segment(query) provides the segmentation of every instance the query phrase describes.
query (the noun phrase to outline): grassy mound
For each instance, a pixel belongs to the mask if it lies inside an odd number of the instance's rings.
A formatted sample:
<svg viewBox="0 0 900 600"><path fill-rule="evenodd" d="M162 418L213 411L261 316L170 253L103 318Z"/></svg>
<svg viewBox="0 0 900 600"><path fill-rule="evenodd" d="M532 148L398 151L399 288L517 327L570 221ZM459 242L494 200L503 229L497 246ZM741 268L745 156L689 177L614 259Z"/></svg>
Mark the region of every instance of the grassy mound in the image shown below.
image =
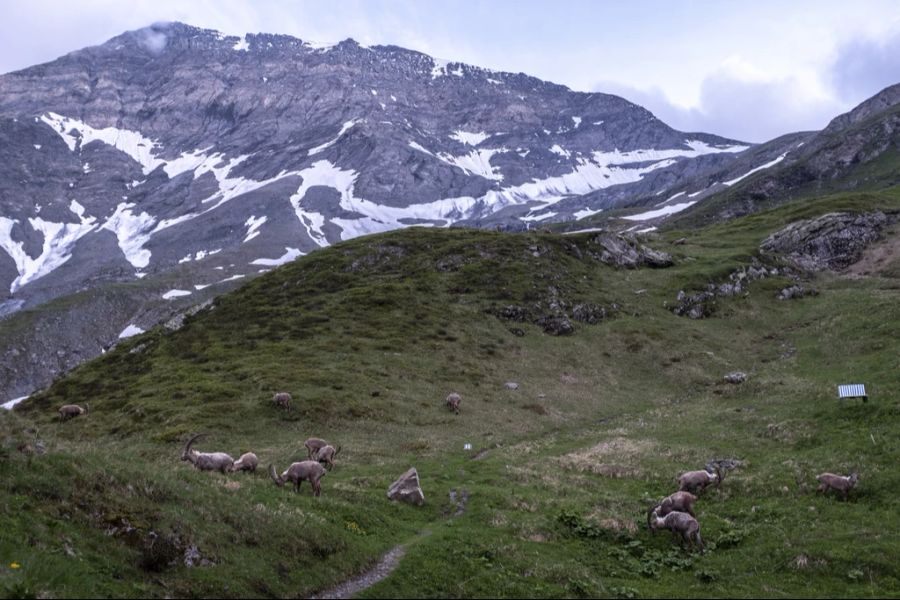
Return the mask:
<svg viewBox="0 0 900 600"><path fill-rule="evenodd" d="M675 316L664 306L682 289L698 289L748 262L767 233L791 221L838 209L900 208L897 192L814 199L698 231L666 233L649 244L676 256L675 268L617 271L600 262L592 237L413 229L353 240L300 259L222 297L175 332L158 329L128 340L0 418L0 583L7 596L302 596L320 591L368 568L392 546L408 545L396 572L361 594L365 597L464 596L520 597L799 596L896 596L900 591L896 531L900 522L898 363L900 268L889 260L875 275L852 278L831 274L815 278L819 296L784 302L774 297L788 280L768 279L752 283L749 295L720 301L715 318L695 321ZM280 469L305 456L304 438L323 437L344 447L318 498L275 487L265 474L199 473L178 458L187 436L208 431L198 449L254 453ZM696 504L708 553L690 555L645 527L647 507L673 490L677 473L702 467L711 458L739 458L743 464ZM572 336L548 336L536 321L549 314L572 314L577 305L605 308L607 317L594 324L577 322ZM427 504L421 508L391 504L384 496L390 482L413 464L419 471ZM849 502L815 494L815 474L856 469L863 475ZM867 383L870 403L838 406L836 384ZM89 403L90 414L61 424L54 409L69 402ZM461 415L447 411L443 400L451 390L462 394ZM290 412L271 405L276 390L294 395ZM750 375L743 385L724 384L722 375L738 369Z"/></svg>

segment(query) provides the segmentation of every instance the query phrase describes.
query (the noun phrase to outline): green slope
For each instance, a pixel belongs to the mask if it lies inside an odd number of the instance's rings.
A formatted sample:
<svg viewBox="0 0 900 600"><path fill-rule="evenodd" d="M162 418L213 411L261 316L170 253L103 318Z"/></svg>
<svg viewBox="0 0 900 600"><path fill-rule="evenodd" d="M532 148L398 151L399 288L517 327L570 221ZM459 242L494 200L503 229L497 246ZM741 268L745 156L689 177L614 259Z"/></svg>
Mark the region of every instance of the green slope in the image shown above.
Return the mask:
<svg viewBox="0 0 900 600"><path fill-rule="evenodd" d="M748 296L721 302L716 318L697 322L673 316L664 306L681 289L699 288L749 260L762 238L789 221L838 209L900 208L900 194L891 191L813 199L689 233L685 245L670 244L685 233L672 231L650 244L677 257L675 268L618 272L595 259L589 237L412 229L363 238L325 249L255 280L192 318L177 332L150 331L78 369L0 420L0 585L8 596L305 596L359 573L398 543L408 548L394 574L362 593L366 597L778 596L896 596L900 591L898 553L900 426L898 340L900 336L900 262L890 262L872 277L819 276L817 297L782 303L773 296L787 281L756 281ZM281 468L302 457L305 437L325 437L343 448L319 498L275 487L265 475L200 473L178 460L185 438L196 431L209 432L199 449L239 453L249 449ZM666 535L652 536L642 525L648 505L672 491L677 473L701 467L712 457L739 457L745 464L697 502L698 514L710 551L701 556L681 552ZM572 336L550 337L535 324L504 321L493 314L509 304L543 315L554 305L588 303L609 308L612 316L594 325L578 323ZM418 468L428 503L421 508L391 504L384 496L389 483L412 464ZM848 503L814 494L816 473L861 470L861 482ZM865 382L873 399L866 405L837 405L836 384ZM54 410L66 402L90 403L89 415L60 424ZM293 410L283 413L270 404L271 395L281 389L293 393ZM449 413L442 401L454 389L462 395L461 415ZM740 387L722 383L722 375L736 369L751 375ZM456 517L450 490L469 492L465 511ZM208 564L184 567L185 550L195 547Z"/></svg>

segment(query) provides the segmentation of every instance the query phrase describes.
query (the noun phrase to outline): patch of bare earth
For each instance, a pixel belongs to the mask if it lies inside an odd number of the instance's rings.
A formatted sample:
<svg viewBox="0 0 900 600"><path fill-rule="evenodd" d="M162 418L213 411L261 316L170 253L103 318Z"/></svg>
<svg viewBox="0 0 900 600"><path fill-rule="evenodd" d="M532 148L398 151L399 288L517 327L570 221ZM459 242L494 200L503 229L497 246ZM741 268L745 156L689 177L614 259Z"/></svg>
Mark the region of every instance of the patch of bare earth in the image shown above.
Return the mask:
<svg viewBox="0 0 900 600"><path fill-rule="evenodd" d="M622 437L616 437L597 444L589 448L577 451L561 456L557 460L563 468L583 472L588 472L608 477L637 477L641 475L640 458L652 452L656 446L655 442L648 440L639 440Z"/></svg>
<svg viewBox="0 0 900 600"><path fill-rule="evenodd" d="M876 275L891 264L900 259L900 232L891 232L885 239L868 247L863 253L861 258L842 272L845 276L858 277Z"/></svg>

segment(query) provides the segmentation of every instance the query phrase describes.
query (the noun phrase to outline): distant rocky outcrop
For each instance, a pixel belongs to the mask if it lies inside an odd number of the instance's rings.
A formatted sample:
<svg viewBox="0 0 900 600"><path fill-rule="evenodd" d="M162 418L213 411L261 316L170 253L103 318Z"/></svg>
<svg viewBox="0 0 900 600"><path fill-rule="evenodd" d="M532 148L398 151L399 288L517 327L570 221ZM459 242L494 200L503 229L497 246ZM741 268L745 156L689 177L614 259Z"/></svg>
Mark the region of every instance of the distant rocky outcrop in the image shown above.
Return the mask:
<svg viewBox="0 0 900 600"><path fill-rule="evenodd" d="M730 274L725 282L708 284L705 290L693 293L689 293L682 290L678 293L675 304L668 307L674 314L695 319L710 317L716 311L716 300L721 297L731 297L746 294L746 287L749 282L778 275L794 278L798 276L788 269L768 266L754 258L749 265L737 269Z"/></svg>
<svg viewBox="0 0 900 600"><path fill-rule="evenodd" d="M609 232L604 232L592 238L591 243L601 246L600 252L593 251L592 254L601 261L611 266L618 268L634 269L640 267L665 268L673 265L674 263L670 255L664 252L654 250L637 242L635 238L627 235Z"/></svg>
<svg viewBox="0 0 900 600"><path fill-rule="evenodd" d="M881 211L860 214L842 213L829 213L815 218L792 223L766 238L760 246L761 253L780 257L789 264L804 271L813 272L827 270L841 270L859 260L864 249L873 242L880 239L882 229L892 220Z"/></svg>

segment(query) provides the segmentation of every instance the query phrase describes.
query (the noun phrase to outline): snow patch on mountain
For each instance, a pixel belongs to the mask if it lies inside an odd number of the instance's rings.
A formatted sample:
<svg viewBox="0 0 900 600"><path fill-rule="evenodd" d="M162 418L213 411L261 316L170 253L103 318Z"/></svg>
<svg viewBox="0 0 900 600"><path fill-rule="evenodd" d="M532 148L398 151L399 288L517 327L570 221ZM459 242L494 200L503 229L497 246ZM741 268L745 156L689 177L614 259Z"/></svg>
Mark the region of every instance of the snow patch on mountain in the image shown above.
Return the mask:
<svg viewBox="0 0 900 600"><path fill-rule="evenodd" d="M468 154L461 156L454 156L448 153L440 153L436 157L448 164L458 167L466 174L474 174L492 180L499 181L503 181L503 175L494 167L490 163L490 159L496 154L509 151L503 147L498 149L480 149L474 150Z"/></svg>
<svg viewBox="0 0 900 600"><path fill-rule="evenodd" d="M180 297L188 296L192 294L190 291L177 289L174 289L167 292L162 295L163 299L167 299L168 300Z"/></svg>
<svg viewBox="0 0 900 600"><path fill-rule="evenodd" d="M131 324L130 323L118 336L119 339L124 339L146 332L138 326Z"/></svg>
<svg viewBox="0 0 900 600"><path fill-rule="evenodd" d="M52 111L39 118L54 130L63 140L72 152L80 145L81 148L94 141L99 141L114 147L128 155L142 166L144 174L148 174L165 162L155 157L153 151L159 144L154 140L145 137L138 132L112 127L96 129L79 120L62 116Z"/></svg>
<svg viewBox="0 0 900 600"><path fill-rule="evenodd" d="M659 209L649 211L642 213L622 217L623 219L633 221L643 221L666 216L679 212L695 204L697 201L690 201L688 202L678 203L666 206Z"/></svg>
<svg viewBox="0 0 900 600"><path fill-rule="evenodd" d="M573 215L576 220L578 220L600 213L604 209L584 209L582 210L576 211Z"/></svg>
<svg viewBox="0 0 900 600"><path fill-rule="evenodd" d="M665 204L681 196L685 195L686 191L681 191L671 196L667 199L657 204L656 205L656 206L660 206Z"/></svg>
<svg viewBox="0 0 900 600"><path fill-rule="evenodd" d="M69 260L73 249L78 240L96 229L96 218L84 216L85 209L78 202L73 200L68 208L80 218L78 223L59 223L48 221L38 217L27 219L33 230L43 235L43 243L40 255L33 259L24 249L24 242L14 242L11 234L13 226L20 222L16 219L0 217L0 245L14 261L19 276L10 285L10 294L14 293L23 286L51 272Z"/></svg>
<svg viewBox="0 0 900 600"><path fill-rule="evenodd" d="M423 147L415 141L409 141L408 146L416 150L424 153L431 156L436 156L432 152Z"/></svg>
<svg viewBox="0 0 900 600"><path fill-rule="evenodd" d="M571 157L571 152L564 149L558 144L554 144L549 150L554 153L559 155L567 159Z"/></svg>
<svg viewBox="0 0 900 600"><path fill-rule="evenodd" d="M477 146L492 135L485 132L480 132L474 133L460 130L456 130L455 132L449 135L450 138L471 146Z"/></svg>
<svg viewBox="0 0 900 600"><path fill-rule="evenodd" d="M152 234L150 230L156 222L155 218L145 212L136 213L132 210L136 204L130 203L119 203L113 215L102 225L101 229L112 231L116 235L119 246L129 263L136 268L145 268L149 263L151 256L151 252L143 248L144 244L148 242Z"/></svg>
<svg viewBox="0 0 900 600"><path fill-rule="evenodd" d="M354 119L344 123L335 137L329 141L319 146L314 147L308 151L308 157L319 153L338 142L345 133L362 120L358 119ZM372 93L376 93L374 89Z"/></svg>
<svg viewBox="0 0 900 600"><path fill-rule="evenodd" d="M248 228L247 234L243 241L245 243L258 236L260 232L259 229L267 220L267 216L262 216L257 218L252 214L245 224Z"/></svg>
<svg viewBox="0 0 900 600"><path fill-rule="evenodd" d="M773 160L769 162L752 169L746 173L734 179L723 182L724 185L729 187L748 177L753 174L762 170L767 169L784 160L788 152L782 154Z"/></svg>
<svg viewBox="0 0 900 600"><path fill-rule="evenodd" d="M733 153L742 152L750 147L742 145L722 146L713 146L698 140L688 140L684 143L691 149L676 148L672 149L641 149L623 152L617 149L612 151L597 151L593 152L594 161L600 165L617 165L666 160L680 157L691 158L706 154L726 152Z"/></svg>
<svg viewBox="0 0 900 600"><path fill-rule="evenodd" d="M273 259L263 258L254 260L249 264L265 266L279 266L285 264L294 260L300 256L305 254L296 248L285 247L286 253L278 258Z"/></svg>

